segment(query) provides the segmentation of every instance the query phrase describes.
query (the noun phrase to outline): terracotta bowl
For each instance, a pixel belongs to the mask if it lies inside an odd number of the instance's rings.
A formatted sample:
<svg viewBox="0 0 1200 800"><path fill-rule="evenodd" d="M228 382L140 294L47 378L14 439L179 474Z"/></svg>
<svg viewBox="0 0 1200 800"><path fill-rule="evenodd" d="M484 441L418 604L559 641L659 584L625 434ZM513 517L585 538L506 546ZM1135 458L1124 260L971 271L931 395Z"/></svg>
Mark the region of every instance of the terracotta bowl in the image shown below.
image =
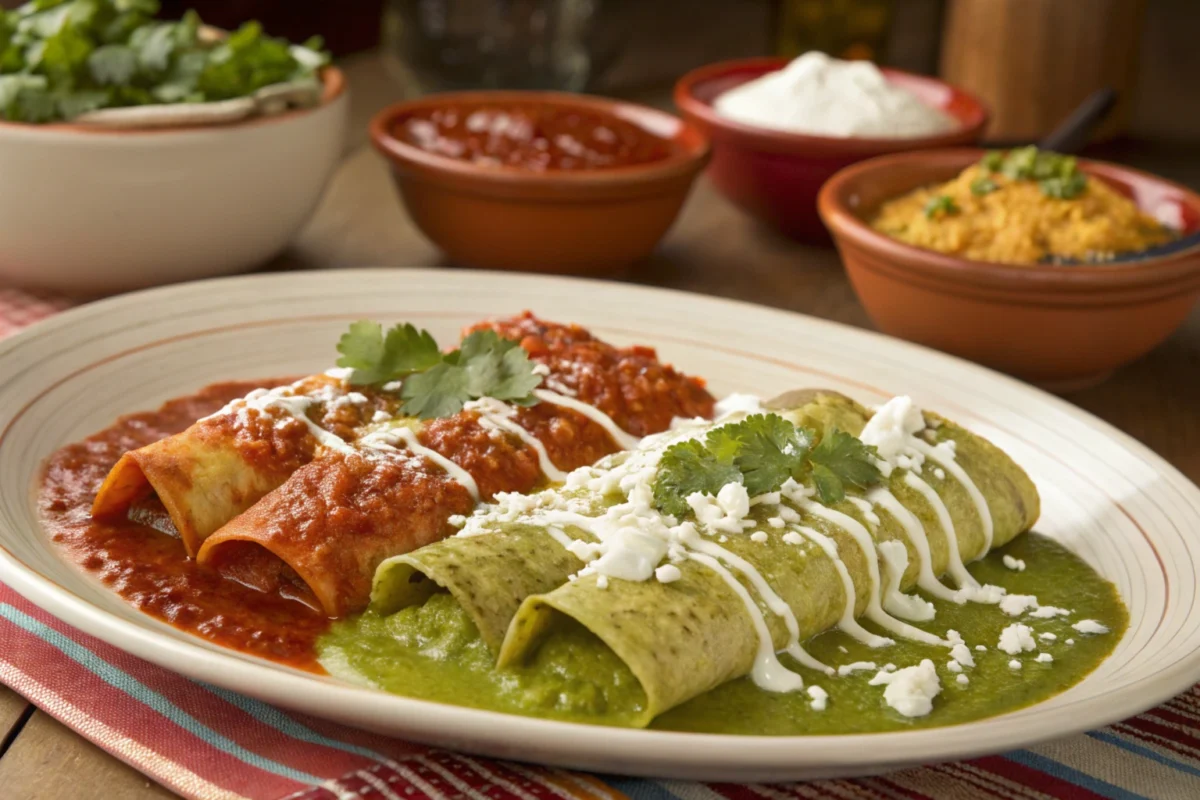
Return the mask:
<svg viewBox="0 0 1200 800"><path fill-rule="evenodd" d="M884 69L889 81L908 89L930 105L941 109L960 122L959 127L937 136L896 139L846 138L813 136L766 129L729 120L717 114L712 105L719 94L787 65L786 58L754 58L721 62L695 69L682 77L675 86L674 101L685 117L707 132L713 143L713 155L708 174L718 189L734 204L789 236L803 241L828 242L828 234L817 213L817 195L824 181L850 163L893 152L972 144L978 142L989 117L984 105L973 96L939 80L897 70Z"/></svg>
<svg viewBox="0 0 1200 800"><path fill-rule="evenodd" d="M404 205L419 229L456 263L478 267L557 273L600 274L617 272L648 255L673 223L696 177L709 157L708 139L695 127L672 115L648 107L602 98L550 92L489 91L438 94L392 106L379 113L370 124L373 143L388 159ZM516 105L547 105L617 117L669 142L669 157L644 164L593 170L539 172L510 166L485 166L430 153L400 139L394 131L412 114L432 108L462 108L509 103Z"/></svg>
<svg viewBox="0 0 1200 800"><path fill-rule="evenodd" d="M888 155L845 168L823 187L819 201L822 218L832 231L854 288L873 321L884 332L954 353L1060 391L1091 385L1160 344L1184 321L1200 295L1200 247L1145 261L1092 266L1010 265L972 261L903 244L871 229L866 222L883 202L915 188L947 180L984 155L978 148ZM1135 200L1142 209L1188 234L1200 225L1200 196L1184 187L1137 170L1101 162L1081 161L1080 167Z"/></svg>
<svg viewBox="0 0 1200 800"><path fill-rule="evenodd" d="M323 71L324 97L318 106L218 125L116 130L69 123L38 125L0 121L0 170L6 190L0 193L0 281L82 295L103 294L239 272L259 266L283 250L311 216L342 156L349 101L344 73L331 67Z"/></svg>

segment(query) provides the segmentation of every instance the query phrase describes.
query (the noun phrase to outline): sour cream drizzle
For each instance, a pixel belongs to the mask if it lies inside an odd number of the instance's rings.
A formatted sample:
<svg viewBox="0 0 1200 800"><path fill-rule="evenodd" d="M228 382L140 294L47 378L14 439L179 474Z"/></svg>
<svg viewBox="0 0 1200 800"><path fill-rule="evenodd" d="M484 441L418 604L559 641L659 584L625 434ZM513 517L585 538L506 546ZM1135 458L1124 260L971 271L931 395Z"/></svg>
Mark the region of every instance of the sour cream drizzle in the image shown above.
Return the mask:
<svg viewBox="0 0 1200 800"><path fill-rule="evenodd" d="M865 616L890 632L928 644L947 645L941 639L891 616L882 608L879 556L875 541L868 530L853 517L808 500L801 508L808 513L832 523L851 535L861 550L867 563L869 584Z"/></svg>
<svg viewBox="0 0 1200 800"><path fill-rule="evenodd" d="M641 439L628 433L619 427L612 418L599 409L577 399L546 389L538 389L533 392L539 400L573 410L601 426L609 433L615 443L622 449L634 449Z"/></svg>
<svg viewBox="0 0 1200 800"><path fill-rule="evenodd" d="M947 449L936 447L914 437L909 445L930 460L934 460L954 477L968 492L979 516L984 534L984 548L982 552L986 554L991 549L994 536L993 520L987 500L964 470L956 463L953 453Z"/></svg>
<svg viewBox="0 0 1200 800"><path fill-rule="evenodd" d="M857 622L856 615L857 596L854 584L845 564L839 556L837 544L833 539L808 526L797 525L792 528L814 542L832 562L841 580L845 597L845 602L842 615L838 625L841 630L859 641L873 648L883 647L894 644L894 640L869 632Z"/></svg>
<svg viewBox="0 0 1200 800"><path fill-rule="evenodd" d="M421 445L415 432L410 427L402 426L374 432L363 437L359 442L362 446L377 449L395 449L396 442L403 442L406 448L442 468L450 478L467 489L476 503L480 502L480 493L476 482L470 473L453 461L432 449Z"/></svg>
<svg viewBox="0 0 1200 800"><path fill-rule="evenodd" d="M541 441L511 419L516 410L501 401L488 397L484 397L477 400L471 400L464 404L464 410L474 411L479 414L480 424L486 427L504 430L516 436L537 453L540 471L552 482L563 482L567 475L554 465Z"/></svg>
<svg viewBox="0 0 1200 800"><path fill-rule="evenodd" d="M920 521L910 510L903 506L891 491L881 487L875 487L866 494L868 500L888 512L899 522L916 551L919 569L917 581L918 587L939 599L955 600L957 594L940 582L932 570L932 557L926 532Z"/></svg>

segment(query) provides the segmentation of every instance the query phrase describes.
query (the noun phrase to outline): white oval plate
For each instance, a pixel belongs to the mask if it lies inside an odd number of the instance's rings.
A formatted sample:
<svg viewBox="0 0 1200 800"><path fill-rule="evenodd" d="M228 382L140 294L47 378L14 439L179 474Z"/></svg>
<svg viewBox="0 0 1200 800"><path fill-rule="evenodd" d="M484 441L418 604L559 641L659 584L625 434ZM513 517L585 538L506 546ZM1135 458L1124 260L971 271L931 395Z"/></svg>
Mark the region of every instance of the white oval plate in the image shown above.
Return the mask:
<svg viewBox="0 0 1200 800"><path fill-rule="evenodd" d="M62 314L0 344L0 579L61 619L156 664L278 705L399 737L483 754L616 773L712 780L789 780L862 774L1001 751L1104 725L1150 708L1200 680L1200 617L1195 603L1200 491L1168 464L1132 439L1049 394L969 363L882 336L786 312L676 292L577 280L462 271L362 270L245 277L184 285L116 298ZM656 345L664 359L708 379L716 396L740 389L766 395L803 386L833 387L870 404L905 393L995 441L1028 470L1041 490L1045 512L1037 529L1066 543L1116 584L1131 610L1132 623L1111 657L1082 683L1046 702L1019 712L953 728L867 735L767 738L623 730L529 719L418 701L349 686L222 650L144 616L60 558L39 528L32 491L41 462L56 448L110 425L119 414L148 409L217 380L303 373L329 367L338 335L354 319L411 320L449 341L465 323L528 309L551 319L578 322L615 343Z"/></svg>

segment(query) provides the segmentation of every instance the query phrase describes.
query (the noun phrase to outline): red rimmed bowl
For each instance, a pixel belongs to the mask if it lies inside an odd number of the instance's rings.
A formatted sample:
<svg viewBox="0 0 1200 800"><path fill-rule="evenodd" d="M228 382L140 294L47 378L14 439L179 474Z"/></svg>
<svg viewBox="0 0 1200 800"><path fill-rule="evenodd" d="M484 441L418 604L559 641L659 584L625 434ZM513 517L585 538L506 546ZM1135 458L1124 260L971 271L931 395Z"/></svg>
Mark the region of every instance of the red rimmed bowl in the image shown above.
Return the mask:
<svg viewBox="0 0 1200 800"><path fill-rule="evenodd" d="M774 57L725 61L702 67L685 74L674 87L674 102L685 117L706 132L712 140L713 154L708 173L714 184L732 203L791 237L804 241L828 241L828 234L817 212L817 195L823 183L848 164L888 153L972 144L979 140L988 120L988 111L977 98L937 79L891 69L882 70L890 81L913 92L922 101L949 114L960 123L956 128L935 136L884 139L812 136L752 126L727 119L716 112L712 103L724 92L786 66L788 60Z"/></svg>
<svg viewBox="0 0 1200 800"><path fill-rule="evenodd" d="M611 274L649 255L674 221L695 179L709 158L709 139L695 126L671 114L648 107L604 98L551 92L487 91L437 94L394 105L377 114L370 126L375 147L389 160L402 201L417 227L456 263L484 268L578 274ZM402 129L406 121L432 110L494 108L542 108L618 120L663 143L666 155L644 163L580 170L537 170L516 166L481 164L432 152L408 141Z"/></svg>
<svg viewBox="0 0 1200 800"><path fill-rule="evenodd" d="M1084 266L1012 265L974 261L905 244L872 229L867 222L882 203L916 188L946 181L983 156L983 149L904 153L877 158L844 169L826 184L819 197L820 213L832 232L857 295L879 330L980 362L1061 392L1097 383L1119 367L1149 352L1182 324L1200 296L1200 247L1142 261ZM1082 160L1079 167L1133 199L1141 209L1188 234L1200 227L1200 195L1185 187L1137 170L1108 163Z"/></svg>

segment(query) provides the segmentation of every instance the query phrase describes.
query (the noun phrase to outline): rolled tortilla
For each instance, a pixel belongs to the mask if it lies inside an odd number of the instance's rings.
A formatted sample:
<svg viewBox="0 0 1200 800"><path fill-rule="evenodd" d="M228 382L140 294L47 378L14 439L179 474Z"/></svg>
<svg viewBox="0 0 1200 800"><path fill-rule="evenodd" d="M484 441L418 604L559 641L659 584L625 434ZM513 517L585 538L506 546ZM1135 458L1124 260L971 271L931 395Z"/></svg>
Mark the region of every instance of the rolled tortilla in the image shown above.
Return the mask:
<svg viewBox="0 0 1200 800"><path fill-rule="evenodd" d="M165 508L189 555L195 557L204 539L265 496L347 431L364 425L378 411L393 412L398 400L381 395L352 392L343 379L317 374L273 391L304 399L304 419L279 406L240 399L173 436L124 454L101 485L91 510L95 518L122 517L137 509L141 502L156 496ZM345 402L348 395L361 402Z"/></svg>
<svg viewBox="0 0 1200 800"><path fill-rule="evenodd" d="M449 591L476 625L483 640L496 654L520 605L528 596L549 592L562 585L585 564L565 548L564 540L593 540L591 535L577 526L563 524L551 537L542 526L498 523L482 535L456 536L383 562L375 574L370 604L377 613L388 614L425 602L434 592ZM807 390L782 396L767 405L789 405L785 415L794 422L819 432L835 427L848 431L860 431L870 412L835 391ZM601 469L613 462L607 459L596 465Z"/></svg>
<svg viewBox="0 0 1200 800"><path fill-rule="evenodd" d="M719 545L728 556L691 558L678 563L679 577L674 582L631 581L587 575L547 593L526 598L512 621L500 651L500 667L534 663L542 645L580 624L627 665L645 692L645 702L629 714L635 724L646 725L657 715L727 681L752 673L758 661L806 640L838 624L851 635L874 637L854 621L869 610L873 590L888 595L886 564L878 557L884 543L897 542L908 557L896 584L905 591L919 583L923 563L937 576L953 570L955 562L975 559L1028 529L1038 517L1039 501L1035 486L1010 458L987 441L933 414L925 415L933 442L955 442L954 467L941 451L938 463L927 462L920 476L897 468L880 487L827 508L813 501L783 503L799 514L799 521L780 528L765 523L779 506L758 507L754 529L728 536ZM960 468L982 495L991 518L990 533L970 491L951 473ZM786 615L772 609L753 576L757 576L786 607ZM924 555L914 539L914 524L926 543ZM902 629L907 624L885 612L885 616ZM757 625L763 625L771 641L764 643ZM872 580L872 562L878 566L879 582ZM843 404L851 401L825 398L825 403ZM854 532L867 536L868 551ZM788 615L795 623L795 632L789 632ZM861 428L842 427L856 435Z"/></svg>

